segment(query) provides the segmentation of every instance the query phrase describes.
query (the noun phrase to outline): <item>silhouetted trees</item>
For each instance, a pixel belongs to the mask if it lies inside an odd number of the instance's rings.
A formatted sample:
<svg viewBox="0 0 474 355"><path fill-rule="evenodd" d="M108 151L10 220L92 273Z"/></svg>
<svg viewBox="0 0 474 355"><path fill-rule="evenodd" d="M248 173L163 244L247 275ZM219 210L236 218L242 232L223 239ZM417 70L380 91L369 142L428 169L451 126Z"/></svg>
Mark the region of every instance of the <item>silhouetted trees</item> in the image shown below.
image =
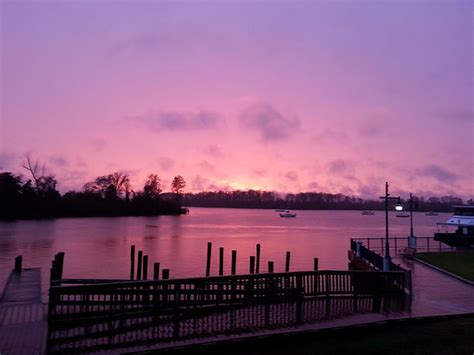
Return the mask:
<svg viewBox="0 0 474 355"><path fill-rule="evenodd" d="M104 216L135 216L142 215L181 214L185 212L178 199L161 198L162 191L160 178L155 174L149 175L142 191L135 192L130 189L130 179L128 174L118 172L98 177L93 181L85 184L82 191L70 191L61 196L56 188L57 182L53 175L44 175L44 167L40 173L38 162L32 163L29 156L24 166L30 173L33 178L23 182L21 177L15 175L10 172L0 173L0 219L34 218L75 217ZM180 181L184 182L182 176Z"/></svg>
<svg viewBox="0 0 474 355"><path fill-rule="evenodd" d="M178 176L175 176L171 184L171 191L179 195L180 194L182 193L184 188L186 185L186 183L184 179L181 175L176 175Z"/></svg>

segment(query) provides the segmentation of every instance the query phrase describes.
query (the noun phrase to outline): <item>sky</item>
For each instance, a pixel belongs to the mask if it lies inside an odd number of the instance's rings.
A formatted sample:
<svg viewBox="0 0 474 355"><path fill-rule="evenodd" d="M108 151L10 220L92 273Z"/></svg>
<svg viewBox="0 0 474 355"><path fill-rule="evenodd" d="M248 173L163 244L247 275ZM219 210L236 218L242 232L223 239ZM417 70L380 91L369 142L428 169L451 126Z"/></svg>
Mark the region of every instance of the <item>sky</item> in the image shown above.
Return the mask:
<svg viewBox="0 0 474 355"><path fill-rule="evenodd" d="M60 192L79 188L96 177L117 171L130 174L133 189L140 190L149 173L159 174L167 191L172 178L179 173L186 179L188 192L224 189L262 189L280 192L314 191L373 197L383 194L386 180L393 192L432 196L453 195L472 199L474 192L473 2L456 0L288 1L253 1L241 0L211 1L116 1L108 0L38 1L0 1L0 66L0 171L10 171L27 176L21 165L26 155L40 161L58 179Z"/></svg>

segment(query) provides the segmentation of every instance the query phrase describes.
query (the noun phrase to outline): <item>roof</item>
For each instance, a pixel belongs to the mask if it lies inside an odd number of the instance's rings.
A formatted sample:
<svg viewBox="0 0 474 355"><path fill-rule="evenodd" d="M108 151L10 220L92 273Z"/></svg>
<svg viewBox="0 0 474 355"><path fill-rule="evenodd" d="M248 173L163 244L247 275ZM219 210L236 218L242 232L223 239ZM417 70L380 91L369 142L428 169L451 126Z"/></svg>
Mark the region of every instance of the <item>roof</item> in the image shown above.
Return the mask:
<svg viewBox="0 0 474 355"><path fill-rule="evenodd" d="M455 215L445 222L437 223L439 225L449 225L465 227L474 227L474 216L461 216Z"/></svg>

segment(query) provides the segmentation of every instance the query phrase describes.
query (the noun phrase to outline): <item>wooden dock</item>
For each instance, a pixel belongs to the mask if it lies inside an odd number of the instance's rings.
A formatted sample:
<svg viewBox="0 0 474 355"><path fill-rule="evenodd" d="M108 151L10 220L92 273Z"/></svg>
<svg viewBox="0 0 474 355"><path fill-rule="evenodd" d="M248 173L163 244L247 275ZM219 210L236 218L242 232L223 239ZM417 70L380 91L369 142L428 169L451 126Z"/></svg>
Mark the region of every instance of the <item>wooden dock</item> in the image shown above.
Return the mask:
<svg viewBox="0 0 474 355"><path fill-rule="evenodd" d="M33 268L31 269L19 269L22 271L12 271L0 300L0 354L22 354L29 355L46 353L47 325L47 320L45 308L41 301L41 273L39 268Z"/></svg>

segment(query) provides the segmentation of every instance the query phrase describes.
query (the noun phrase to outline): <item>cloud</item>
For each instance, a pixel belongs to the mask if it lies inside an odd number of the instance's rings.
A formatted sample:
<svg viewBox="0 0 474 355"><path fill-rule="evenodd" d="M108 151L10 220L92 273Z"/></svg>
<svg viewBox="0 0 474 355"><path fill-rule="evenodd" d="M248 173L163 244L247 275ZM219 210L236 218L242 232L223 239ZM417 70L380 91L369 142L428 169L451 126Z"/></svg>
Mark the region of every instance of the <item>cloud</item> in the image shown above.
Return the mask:
<svg viewBox="0 0 474 355"><path fill-rule="evenodd" d="M393 116L392 112L387 109L383 108L374 108L367 113L367 119L361 122L357 129L358 134L362 137L369 138L373 138L382 134L387 129L388 125L392 120Z"/></svg>
<svg viewBox="0 0 474 355"><path fill-rule="evenodd" d="M333 174L342 175L346 175L350 173L353 169L353 164L349 161L341 159L337 159L332 161L331 161L327 164L327 168L330 173Z"/></svg>
<svg viewBox="0 0 474 355"><path fill-rule="evenodd" d="M224 156L224 154L221 148L217 145L211 144L213 145L209 145L204 149L204 153L215 158L220 158Z"/></svg>
<svg viewBox="0 0 474 355"><path fill-rule="evenodd" d="M429 177L433 178L442 183L453 183L459 179L459 176L445 169L438 165L432 164L421 168L416 170L417 174L423 177Z"/></svg>
<svg viewBox="0 0 474 355"><path fill-rule="evenodd" d="M310 190L321 190L321 186L317 182L313 181L307 184L307 189Z"/></svg>
<svg viewBox="0 0 474 355"><path fill-rule="evenodd" d="M265 102L257 102L246 107L240 114L239 119L241 127L257 132L264 141L275 141L288 139L300 128L300 119L296 116L285 116L270 104Z"/></svg>
<svg viewBox="0 0 474 355"><path fill-rule="evenodd" d="M311 141L316 142L347 142L349 139L348 135L344 132L338 131L331 129L326 129L319 134L311 137Z"/></svg>
<svg viewBox="0 0 474 355"><path fill-rule="evenodd" d="M107 143L106 140L99 138L95 139L92 139L90 142L92 148L94 152L101 152L107 147Z"/></svg>
<svg viewBox="0 0 474 355"><path fill-rule="evenodd" d="M293 181L293 182L298 180L298 174L296 172L292 171L287 171L289 172L286 172L284 176L287 180L292 181Z"/></svg>
<svg viewBox="0 0 474 355"><path fill-rule="evenodd" d="M16 156L10 153L4 152L0 152L0 170L2 170L11 169L12 165L12 164L16 158Z"/></svg>
<svg viewBox="0 0 474 355"><path fill-rule="evenodd" d="M214 165L205 160L202 160L198 165L199 169L203 170L204 171L211 172L209 171L214 171L215 169Z"/></svg>
<svg viewBox="0 0 474 355"><path fill-rule="evenodd" d="M69 165L70 164L68 160L65 158L60 156L56 156L49 159L49 162L54 165L58 167L64 167Z"/></svg>
<svg viewBox="0 0 474 355"><path fill-rule="evenodd" d="M454 121L458 123L466 123L473 122L474 120L474 113L472 109L465 109L463 110L457 110L441 112L437 114L437 116L446 121Z"/></svg>
<svg viewBox="0 0 474 355"><path fill-rule="evenodd" d="M164 111L160 112L128 117L126 119L130 121L135 121L145 125L148 128L156 132L167 131L179 131L206 130L216 128L223 122L223 118L217 113L205 110L201 110L196 112Z"/></svg>
<svg viewBox="0 0 474 355"><path fill-rule="evenodd" d="M171 170L174 166L175 162L171 159L166 157L159 157L161 158L157 159L157 162L161 170L167 171Z"/></svg>

